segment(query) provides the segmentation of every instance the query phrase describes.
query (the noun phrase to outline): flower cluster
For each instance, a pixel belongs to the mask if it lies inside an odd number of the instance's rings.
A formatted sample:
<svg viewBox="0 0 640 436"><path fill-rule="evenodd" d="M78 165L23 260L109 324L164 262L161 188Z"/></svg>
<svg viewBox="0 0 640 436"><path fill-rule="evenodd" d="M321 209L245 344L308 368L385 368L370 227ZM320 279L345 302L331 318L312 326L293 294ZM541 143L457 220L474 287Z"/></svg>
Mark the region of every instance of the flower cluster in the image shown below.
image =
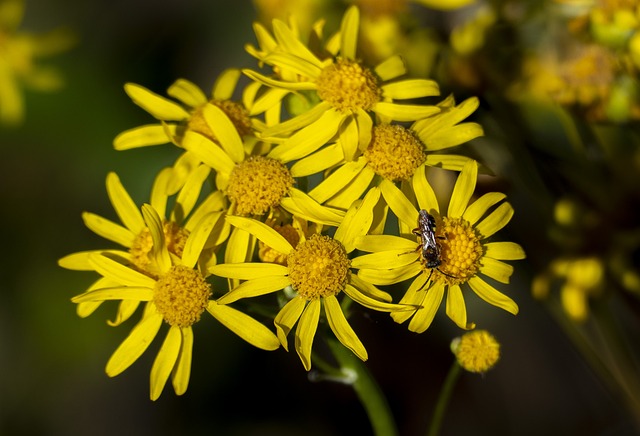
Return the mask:
<svg viewBox="0 0 640 436"><path fill-rule="evenodd" d="M107 299L121 302L111 325L117 326L142 311L140 320L107 363L107 374L115 377L140 357L164 325L169 329L151 370L151 399L158 398L170 376L176 393L183 394L188 386L195 326L207 312L245 341L264 350L289 349L289 335L293 330L294 348L306 370L312 368L314 340L331 335L363 361L368 352L347 319L354 311L367 309L390 313L391 318L416 333L428 330L445 298L446 313L460 329L474 329L466 310L465 294L472 292L491 305L516 315L518 304L495 287L495 283L508 284L514 268L504 261L524 259L524 251L517 243L495 240L495 234L509 222L514 211L501 192L474 195L481 165L468 155L451 153L450 149L484 135L480 124L467 120L480 105L476 97L457 102L452 95L441 98L438 83L424 78L407 78L403 59L395 54L371 66L359 57L360 10L354 5L345 12L336 35L324 36L321 22L311 26L311 36L303 35L295 24L274 19L272 29L256 23L257 46L247 45L247 50L263 69L228 69L218 76L210 97L189 80L179 79L168 88L166 98L136 83L125 84L125 92L157 121L122 132L113 142L117 150L172 144L183 152L174 164L158 172L147 204L136 205L114 173L107 176L107 192L121 224L88 212L82 216L89 229L120 246L72 254L60 260L61 267L94 271L101 277L73 300L81 317L89 316ZM440 210L439 194L426 177L434 166L457 177L446 212ZM253 301L270 310L251 311Z"/></svg>

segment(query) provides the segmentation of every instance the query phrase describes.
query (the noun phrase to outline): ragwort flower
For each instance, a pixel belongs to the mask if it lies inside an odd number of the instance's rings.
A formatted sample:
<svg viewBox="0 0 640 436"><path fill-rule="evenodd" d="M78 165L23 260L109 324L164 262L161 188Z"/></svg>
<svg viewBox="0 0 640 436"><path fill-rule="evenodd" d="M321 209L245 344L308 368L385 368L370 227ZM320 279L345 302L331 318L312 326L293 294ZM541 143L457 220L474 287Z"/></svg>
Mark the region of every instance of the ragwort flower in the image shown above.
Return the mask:
<svg viewBox="0 0 640 436"><path fill-rule="evenodd" d="M252 234L268 246L287 257L287 265L272 263L250 263L220 264L209 269L213 274L224 277L243 280L244 282L219 299L217 303L226 304L240 299L273 293L290 287L296 295L284 305L274 320L281 345L288 350L287 336L297 322L295 337L295 348L306 370L310 370L312 346L323 307L327 323L341 343L361 359L366 360L368 356L367 351L345 318L337 295L344 293L352 300L366 307L381 311L404 310L402 306L391 304L391 297L352 273L348 253L352 251L355 238L365 233L372 223L372 209L379 197L379 191L373 189L371 194L351 209L333 237L318 234L314 234L298 243L294 248L290 242L272 228L256 220L242 217L227 216L227 220L234 225Z"/></svg>
<svg viewBox="0 0 640 436"><path fill-rule="evenodd" d="M487 242L486 240L508 223L513 215L513 207L505 201L489 213L491 207L501 202L505 198L505 194L494 192L485 194L472 203L468 204L475 189L478 166L474 160L465 165L456 182L446 215L440 215L436 197L423 172L419 172L413 180L413 187L420 208L435 217L435 240L439 248L438 265L434 266L431 258L425 258L421 248L426 235L422 235L416 247L415 237L406 235L418 221L419 213L403 193L390 182L383 182L380 187L383 196L401 223L401 236L383 235L365 235L356 242L356 248L372 253L352 259L352 267L359 269L358 277L377 285L388 285L405 281L415 277L401 300L401 304L412 305L418 309L390 314L395 321L401 323L412 317L408 327L411 331L422 333L429 327L446 293L446 313L460 328L473 328L475 324L467 322L467 315L461 285L467 284L482 300L516 315L519 307L513 300L500 292L482 278L481 273L501 283L508 283L514 268L502 260L524 259L524 252L518 244L510 242Z"/></svg>
<svg viewBox="0 0 640 436"><path fill-rule="evenodd" d="M358 148L369 143L373 122L372 113L385 121L412 121L432 115L441 111L437 106L406 104L398 104L394 101L438 95L439 91L437 84L431 80L417 79L388 82L406 73L400 57L391 57L372 70L357 61L356 54L359 20L359 10L352 6L344 15L338 39L339 46L332 57L320 58L300 42L295 33L283 21L273 20L275 40L270 49L260 54L259 61L273 67L280 77L272 78L250 70L244 70L245 74L254 80L279 92L272 92L257 100L252 110L252 115L278 104L289 93L295 93L298 97L307 99L310 109L286 121L269 127L260 134L264 139L282 142L270 152L270 157L290 161L299 159L315 151L338 134L345 159L349 161L357 158Z"/></svg>
<svg viewBox="0 0 640 436"><path fill-rule="evenodd" d="M169 330L152 367L150 381L150 397L154 401L159 397L170 375L176 395L186 392L189 380L194 339L192 325L199 321L202 314L205 310L226 327L251 344L264 350L274 350L280 346L275 335L261 323L241 312L210 299L212 294L211 285L205 280L207 275L197 264L211 232L221 215L213 213L204 216L188 236L181 257L172 256L168 250L161 219L153 207L144 204L142 211L144 222L150 233L153 243L151 255L159 268L159 275L151 277L101 254L93 253L87 257L94 269L115 285L105 288L91 290L72 298L76 303L112 300L147 302L142 319L113 354L106 365L106 374L112 377L124 371L142 355L156 336L163 322L169 324Z"/></svg>
<svg viewBox="0 0 640 436"><path fill-rule="evenodd" d="M96 234L123 247L126 251L115 249L95 250L79 252L68 255L59 260L59 265L70 270L95 270L89 258L97 253L106 253L148 276L157 276L159 268L151 254L153 243L150 231L147 227L140 211L123 186L115 173L109 173L106 179L107 192L114 209L121 221L122 225L90 212L83 212L82 217L85 225ZM177 166L166 168L159 173L154 182L150 198L151 206L161 218L165 241L169 252L179 258L182 254L188 237L202 217L213 212L222 213L223 200L220 193L212 193L196 208L196 201L200 194L202 185L209 173L209 169L201 164L187 175L181 174L185 162L179 161ZM118 312L114 321L109 321L109 325L118 325L127 320L137 309L139 301L125 299L120 304ZM224 239L224 228L219 224L212 233L204 253L210 255L210 248L220 244ZM77 309L78 316L87 317L96 310L102 301L79 303ZM93 284L88 290L114 285L107 278L103 277ZM172 209L167 213L168 196L178 193Z"/></svg>

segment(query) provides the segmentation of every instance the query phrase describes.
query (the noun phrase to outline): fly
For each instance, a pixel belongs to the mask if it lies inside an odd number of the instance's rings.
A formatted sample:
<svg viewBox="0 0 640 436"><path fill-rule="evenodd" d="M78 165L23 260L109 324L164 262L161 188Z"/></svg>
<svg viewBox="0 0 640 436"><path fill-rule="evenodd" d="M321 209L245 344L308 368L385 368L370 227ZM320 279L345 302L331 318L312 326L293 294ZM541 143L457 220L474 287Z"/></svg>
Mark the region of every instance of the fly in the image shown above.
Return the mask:
<svg viewBox="0 0 640 436"><path fill-rule="evenodd" d="M434 217L422 208L419 212L418 223L418 227L413 229L413 233L420 237L420 246L418 247L425 262L426 267L431 270L426 282L429 282L434 269L446 276L453 278L455 277L442 271L439 267L442 263L441 256L441 247L437 240L445 238L436 236L436 222Z"/></svg>

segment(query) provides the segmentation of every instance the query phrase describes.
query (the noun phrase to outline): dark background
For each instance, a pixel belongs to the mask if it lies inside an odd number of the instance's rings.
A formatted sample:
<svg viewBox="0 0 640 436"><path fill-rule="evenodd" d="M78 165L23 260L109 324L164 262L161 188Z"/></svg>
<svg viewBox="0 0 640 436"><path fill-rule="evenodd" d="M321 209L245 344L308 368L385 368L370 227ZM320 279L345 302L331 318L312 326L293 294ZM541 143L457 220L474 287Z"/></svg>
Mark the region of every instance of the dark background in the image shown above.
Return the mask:
<svg viewBox="0 0 640 436"><path fill-rule="evenodd" d="M371 430L365 413L350 387L328 382L310 382L294 352L254 350L207 316L197 326L191 382L186 395L176 398L169 384L158 401L149 401L149 374L159 339L131 368L112 380L105 375L103 365L134 324L113 328L106 325L116 309L107 303L88 319L78 318L70 298L86 289L95 275L62 270L55 261L72 252L104 246L104 242L83 226L80 212L87 210L115 219L104 188L107 171L116 171L136 201L145 201L156 171L172 162L178 152L170 145L117 153L112 148L113 137L124 130L152 120L129 100L121 87L130 80L161 94L179 76L192 80L208 93L215 78L224 68L255 65L243 49L245 42L254 42L251 25L256 13L250 1L160 1L40 0L28 2L24 29L41 32L63 24L73 29L80 38L76 48L50 62L63 70L68 85L56 94L27 93L27 120L21 127L0 129L0 175L1 227L5 240L0 275L0 435L138 435L142 434L307 435L369 434ZM503 356L496 368L484 376L462 374L444 421L442 435L631 434L632 424L624 408L600 383L541 304L531 299L528 261L518 261L512 284L506 290L521 306L517 318L469 297L469 318L493 333L502 344ZM387 395L402 435L424 435L439 390L452 361L448 342L461 333L441 310L431 328L422 335L412 334L383 314L357 310L350 321L370 353L368 365ZM516 220L528 211L516 209Z"/></svg>

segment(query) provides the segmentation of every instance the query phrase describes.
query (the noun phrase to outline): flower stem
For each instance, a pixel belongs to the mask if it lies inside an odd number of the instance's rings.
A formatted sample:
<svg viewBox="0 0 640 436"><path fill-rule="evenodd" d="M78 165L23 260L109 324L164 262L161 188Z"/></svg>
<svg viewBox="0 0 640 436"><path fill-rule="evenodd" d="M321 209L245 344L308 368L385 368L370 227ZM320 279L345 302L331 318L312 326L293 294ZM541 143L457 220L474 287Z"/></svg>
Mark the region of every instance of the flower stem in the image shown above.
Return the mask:
<svg viewBox="0 0 640 436"><path fill-rule="evenodd" d="M447 375L438 399L428 431L428 436L436 436L439 432L445 412L457 381L461 372L461 367L455 359Z"/></svg>
<svg viewBox="0 0 640 436"><path fill-rule="evenodd" d="M338 341L333 339L329 339L328 343L343 372L351 372L355 374L354 380L351 384L366 411L375 434L381 436L393 436L398 434L394 419L386 399L382 391L376 381L363 362L356 357L350 350L345 347Z"/></svg>

